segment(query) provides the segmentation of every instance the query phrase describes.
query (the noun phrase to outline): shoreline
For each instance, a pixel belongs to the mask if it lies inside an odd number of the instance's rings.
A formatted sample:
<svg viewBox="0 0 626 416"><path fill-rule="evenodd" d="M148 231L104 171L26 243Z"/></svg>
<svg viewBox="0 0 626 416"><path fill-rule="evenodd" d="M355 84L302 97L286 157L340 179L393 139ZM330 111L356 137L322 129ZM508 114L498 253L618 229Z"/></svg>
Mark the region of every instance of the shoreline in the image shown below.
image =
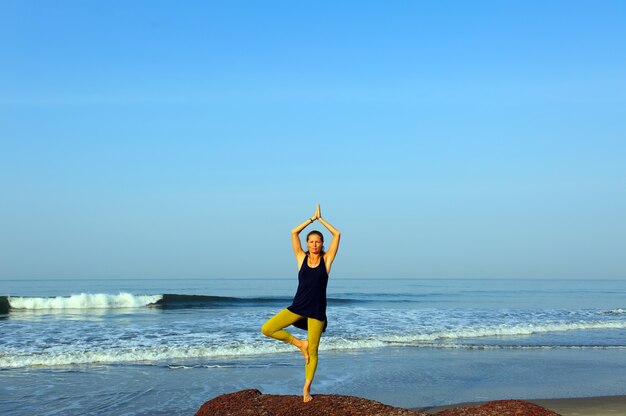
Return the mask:
<svg viewBox="0 0 626 416"><path fill-rule="evenodd" d="M605 396L570 398L540 399L519 399L521 400L539 405L555 412L563 416L607 416L626 415L626 395L617 395L613 396ZM435 414L443 410L462 407L478 406L486 403L490 401L482 401L480 402L467 402L441 406L417 407L409 409L415 411L430 414Z"/></svg>

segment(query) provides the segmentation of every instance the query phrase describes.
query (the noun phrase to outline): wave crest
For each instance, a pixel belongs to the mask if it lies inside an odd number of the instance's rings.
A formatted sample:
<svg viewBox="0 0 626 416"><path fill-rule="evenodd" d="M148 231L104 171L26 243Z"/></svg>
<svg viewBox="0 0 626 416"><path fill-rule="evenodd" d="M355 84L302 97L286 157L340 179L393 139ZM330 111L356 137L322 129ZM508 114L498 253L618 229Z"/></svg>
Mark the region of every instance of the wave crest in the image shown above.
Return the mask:
<svg viewBox="0 0 626 416"><path fill-rule="evenodd" d="M26 310L69 309L101 309L124 308L135 308L144 307L158 302L162 297L162 295L135 295L125 292L121 292L116 295L106 294L92 294L86 293L74 294L70 296L44 297L8 297L8 302L11 309Z"/></svg>
<svg viewBox="0 0 626 416"><path fill-rule="evenodd" d="M224 308L246 306L273 305L285 305L291 301L291 297L265 297L245 298L203 295L173 294L145 295L134 295L130 293L121 292L116 295L99 293L95 294L87 293L74 294L70 296L42 297L12 296L0 296L0 314L8 313L12 310L61 310L68 309L77 310L100 309L155 307L163 309L210 308ZM328 302L334 304L344 304L360 301L351 299L341 299L329 298Z"/></svg>
<svg viewBox="0 0 626 416"><path fill-rule="evenodd" d="M626 314L626 309L624 309L618 308L620 309L615 309L604 312L607 314L612 314L617 315Z"/></svg>

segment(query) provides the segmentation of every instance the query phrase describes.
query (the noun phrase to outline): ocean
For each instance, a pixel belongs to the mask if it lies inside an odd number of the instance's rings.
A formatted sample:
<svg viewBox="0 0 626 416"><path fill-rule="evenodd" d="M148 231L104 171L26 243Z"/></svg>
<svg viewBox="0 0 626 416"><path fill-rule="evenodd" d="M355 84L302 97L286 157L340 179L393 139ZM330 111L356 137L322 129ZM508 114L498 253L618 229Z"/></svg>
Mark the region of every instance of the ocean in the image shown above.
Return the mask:
<svg viewBox="0 0 626 416"><path fill-rule="evenodd" d="M298 283L296 279L50 280L0 280L0 414L83 415L192 415L204 402L220 394L253 387L269 394L301 394L304 372L302 356L294 347L261 335L260 327L269 317L289 305ZM328 290L328 327L320 343L319 364L311 393L356 395L403 407L424 407L460 402L511 398L528 399L626 394L626 280L612 280L360 279L330 278ZM293 335L305 338L305 332L290 326Z"/></svg>

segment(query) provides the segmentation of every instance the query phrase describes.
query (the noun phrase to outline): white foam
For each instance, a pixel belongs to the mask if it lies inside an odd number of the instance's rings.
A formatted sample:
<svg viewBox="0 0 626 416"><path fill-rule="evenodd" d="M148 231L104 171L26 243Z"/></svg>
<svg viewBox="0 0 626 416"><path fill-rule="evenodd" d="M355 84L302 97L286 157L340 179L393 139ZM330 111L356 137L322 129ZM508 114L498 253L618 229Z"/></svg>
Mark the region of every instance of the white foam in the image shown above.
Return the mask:
<svg viewBox="0 0 626 416"><path fill-rule="evenodd" d="M293 352L292 348L278 344L272 343L264 346L254 345L241 346L236 348L224 346L191 346L161 347L113 348L102 350L94 350L68 351L56 353L12 354L0 355L0 368L13 368L37 366L61 366L85 364L93 364L136 363L153 362L193 358L252 355L285 352Z"/></svg>
<svg viewBox="0 0 626 416"><path fill-rule="evenodd" d="M285 344L257 337L250 339L227 343L213 340L201 345L162 345L122 347L112 344L89 350L69 346L69 350L62 351L56 350L24 352L17 349L0 355L0 368L12 368L38 366L64 366L68 365L161 362L176 360L238 356L249 356L280 353L297 353L293 348ZM589 322L587 323L566 323L558 324L502 326L441 331L429 333L415 333L403 335L365 335L345 337L331 335L324 337L320 347L320 351L382 348L386 346L438 348L476 348L480 349L525 348L548 348L552 349L565 348L626 348L621 346L579 346L575 345L553 346L466 345L443 342L448 340L500 336L530 335L536 333L554 332L574 330L607 329L626 329L626 322ZM177 363L173 365L185 367L185 363Z"/></svg>
<svg viewBox="0 0 626 416"><path fill-rule="evenodd" d="M585 322L563 323L541 324L531 324L505 325L458 329L445 331L439 331L423 334L423 333L404 335L386 336L381 339L389 343L406 344L441 340L452 339L510 336L530 335L539 333L558 332L576 330L615 329L622 329L626 328L626 322L620 322L613 321L609 322Z"/></svg>
<svg viewBox="0 0 626 416"><path fill-rule="evenodd" d="M626 314L626 310L624 309L619 308L619 309L610 310L605 313L612 314Z"/></svg>
<svg viewBox="0 0 626 416"><path fill-rule="evenodd" d="M46 297L8 297L9 303L12 309L33 310L58 309L99 309L122 308L131 308L144 307L154 303L161 299L163 295L134 295L125 292L121 292L117 295L105 294L92 294L88 293L74 294L70 296Z"/></svg>
<svg viewBox="0 0 626 416"><path fill-rule="evenodd" d="M42 319L33 314L37 319L37 332L22 324L32 318L29 313L18 313L5 323L12 336L4 338L0 346L0 368L128 363L160 363L164 365L187 366L186 358L191 360L229 356L253 356L278 353L294 353L294 347L263 337L260 332L260 326L271 314L251 308L220 310L209 309L182 314L175 313L149 314L148 319L106 320L74 319L74 315L82 313L80 309L141 307L157 302L162 296L137 296L126 293L116 295L100 294L83 294L54 298L18 297L10 298L11 306L25 310L50 309L79 309L76 313L67 312ZM488 310L413 310L334 308L328 331L322 338L320 350L349 350L391 347L447 348L451 345L473 344L477 348L530 348L534 346L509 346L516 337L527 337L548 332L583 331L579 334L555 337L565 346L551 346L547 348L588 348L585 343L596 343L594 336L589 337L584 331L626 329L623 309L616 309L610 313L605 310L492 311ZM540 349L545 341L549 336L540 338ZM614 342L617 348L624 344L618 340ZM71 315L71 321L66 320L65 314ZM497 337L507 337L501 343ZM472 341L481 337L484 341ZM45 334L60 334L52 337ZM530 338L527 343L535 344ZM603 341L596 348L602 348Z"/></svg>

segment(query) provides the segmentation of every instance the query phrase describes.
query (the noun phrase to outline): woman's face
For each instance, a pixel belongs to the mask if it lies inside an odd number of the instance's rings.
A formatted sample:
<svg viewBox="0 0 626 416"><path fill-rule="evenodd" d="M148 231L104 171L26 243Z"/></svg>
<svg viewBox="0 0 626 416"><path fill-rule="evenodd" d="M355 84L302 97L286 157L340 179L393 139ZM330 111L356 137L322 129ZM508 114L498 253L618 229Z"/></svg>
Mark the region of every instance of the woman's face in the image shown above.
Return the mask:
<svg viewBox="0 0 626 416"><path fill-rule="evenodd" d="M308 249L310 253L314 254L318 254L322 251L323 242L319 235L312 234L308 239L307 242Z"/></svg>

